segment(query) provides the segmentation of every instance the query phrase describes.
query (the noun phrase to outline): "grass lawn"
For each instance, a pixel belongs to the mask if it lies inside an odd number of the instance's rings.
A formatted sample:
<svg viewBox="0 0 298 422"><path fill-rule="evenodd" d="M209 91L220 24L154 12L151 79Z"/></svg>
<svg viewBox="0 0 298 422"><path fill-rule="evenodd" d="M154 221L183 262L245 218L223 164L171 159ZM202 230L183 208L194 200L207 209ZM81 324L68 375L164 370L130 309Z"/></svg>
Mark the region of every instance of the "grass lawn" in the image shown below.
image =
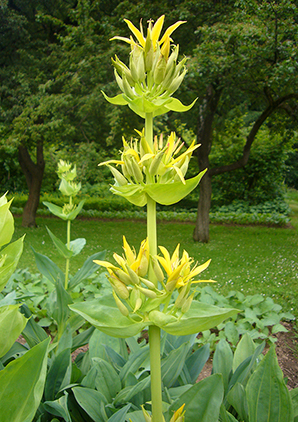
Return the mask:
<svg viewBox="0 0 298 422"><path fill-rule="evenodd" d="M284 311L290 311L298 317L297 302L298 298L298 193L292 190L288 198L292 211L292 228L276 228L256 226L245 227L237 226L210 225L210 242L206 244L195 243L192 239L193 224L163 223L158 224L158 244L165 246L172 252L178 243L196 260L203 264L208 258L212 259L209 269L204 273L203 278L211 278L218 282L212 286L224 294L233 289L241 291L246 294L260 293L270 296L283 307ZM87 220L75 220L72 226L71 238L84 237L87 243L81 254L73 258L70 271L74 273L82 264L87 257L100 250L106 250L110 259L113 252L122 253L122 235L125 235L129 243L138 249L140 243L146 236L146 226L144 222ZM37 272L30 245L37 251L48 256L63 269L64 265L63 259L58 256L46 229L45 225L62 240L66 238L66 225L63 221L52 218L37 218L38 229L25 229L21 227L21 217L15 217L16 229L14 239L26 233L25 248L18 267L27 268L33 273Z"/></svg>

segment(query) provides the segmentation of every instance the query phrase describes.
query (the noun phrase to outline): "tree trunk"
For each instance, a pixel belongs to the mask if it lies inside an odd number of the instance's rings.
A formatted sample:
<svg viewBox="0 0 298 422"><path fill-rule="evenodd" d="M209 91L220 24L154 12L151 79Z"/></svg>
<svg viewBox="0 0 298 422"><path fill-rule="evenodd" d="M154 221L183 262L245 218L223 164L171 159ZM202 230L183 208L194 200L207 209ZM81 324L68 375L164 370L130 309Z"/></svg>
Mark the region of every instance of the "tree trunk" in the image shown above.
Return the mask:
<svg viewBox="0 0 298 422"><path fill-rule="evenodd" d="M211 186L211 175L209 171L209 155L211 150L212 140L212 126L214 117L221 94L222 89L216 89L214 86L210 85L207 89L205 98L200 108L199 115L197 133L197 143L202 145L196 150L196 152L198 159L199 170L202 171L207 168L208 172L203 177L200 183L200 194L198 204L198 209L196 223L193 234L194 241L199 241L207 244L209 240L209 214L211 203L211 195L212 191Z"/></svg>
<svg viewBox="0 0 298 422"><path fill-rule="evenodd" d="M22 226L27 227L36 227L36 212L39 205L40 195L45 165L43 153L43 145L41 141L36 148L36 163L33 162L28 151L27 147L20 145L18 157L20 165L25 176L29 192L28 199L23 211Z"/></svg>
<svg viewBox="0 0 298 422"><path fill-rule="evenodd" d="M211 204L211 195L212 191L211 184L211 178L207 172L203 177L200 183L200 194L198 204L196 223L193 234L194 241L198 241L204 243L208 243L209 239L209 215Z"/></svg>

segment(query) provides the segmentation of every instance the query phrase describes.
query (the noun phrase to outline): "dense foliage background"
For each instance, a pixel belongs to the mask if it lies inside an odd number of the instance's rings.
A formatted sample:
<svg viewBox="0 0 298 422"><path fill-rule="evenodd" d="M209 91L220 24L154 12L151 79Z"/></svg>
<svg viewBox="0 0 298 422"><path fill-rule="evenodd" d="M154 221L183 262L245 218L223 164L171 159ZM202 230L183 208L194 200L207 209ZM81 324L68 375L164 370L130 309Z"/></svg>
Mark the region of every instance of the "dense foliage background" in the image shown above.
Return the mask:
<svg viewBox="0 0 298 422"><path fill-rule="evenodd" d="M77 165L79 175L89 194L98 193L94 185L111 181L109 173L96 165L107 157L111 158L116 155L122 144L122 135L129 139L134 133L134 128L141 128L144 122L125 107L113 107L105 101L101 90L112 96L118 93L111 64L111 57L117 54L124 61L130 48L124 43L109 40L113 35L127 36L129 30L123 19L128 18L137 26L141 17L145 23L150 17L154 20L166 13L166 27L178 20L187 21L175 33L175 43L179 44L181 57L186 54L188 71L185 82L177 94L186 105L198 97L197 102L191 111L181 115L169 114L154 121L157 134L162 126L176 131L186 143L195 138L203 145L193 160L191 171L197 174L199 167L209 167L212 178L212 207L226 205L235 200L246 201L250 204L259 204L267 201L282 200L284 184L298 188L296 116L298 92L297 71L298 9L295 1L247 0L203 0L199 2L189 0L137 1L115 1L71 0L66 1L22 0L2 0L0 10L1 38L0 80L0 117L1 151L0 180L3 190L14 192L31 192L38 200L40 192L54 192L57 188L54 171L59 158L69 159ZM245 166L244 155L248 152L248 162ZM261 123L255 131L255 126L261 118ZM29 211L34 214L34 205ZM199 190L195 194L199 199Z"/></svg>

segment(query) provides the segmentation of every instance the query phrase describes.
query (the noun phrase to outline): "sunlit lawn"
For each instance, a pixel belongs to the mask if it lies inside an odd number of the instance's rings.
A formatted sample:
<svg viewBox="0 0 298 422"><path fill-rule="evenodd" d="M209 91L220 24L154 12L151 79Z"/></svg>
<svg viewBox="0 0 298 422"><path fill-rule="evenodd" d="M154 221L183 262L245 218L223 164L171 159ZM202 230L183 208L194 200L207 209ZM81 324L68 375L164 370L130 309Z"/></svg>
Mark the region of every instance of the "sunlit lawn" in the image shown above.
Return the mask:
<svg viewBox="0 0 298 422"><path fill-rule="evenodd" d="M202 263L211 257L212 261L209 269L205 273L203 278L210 278L218 281L214 287L225 294L232 289L240 290L247 294L261 293L272 297L283 306L284 310L290 310L298 316L297 306L298 288L298 200L295 196L290 202L293 210L292 221L293 228L273 228L257 226L248 227L215 225L210 226L210 242L206 244L195 243L192 239L193 224L163 223L158 224L158 244L163 245L172 252L178 243L196 260ZM71 268L73 273L79 268L87 257L100 250L106 250L108 257L112 257L112 252L122 253L122 236L125 235L128 241L137 248L140 243L146 236L146 226L144 222L126 221L76 220L72 226L72 239L79 237L86 237L87 243L82 253L73 259ZM26 233L25 249L18 268L28 268L31 273L37 273L31 246L39 252L48 256L63 269L64 265L63 258L58 256L46 231L46 226L62 240L65 240L66 228L65 223L60 220L52 218L37 218L39 228L35 229L25 229L21 227L21 217L16 217L15 239Z"/></svg>

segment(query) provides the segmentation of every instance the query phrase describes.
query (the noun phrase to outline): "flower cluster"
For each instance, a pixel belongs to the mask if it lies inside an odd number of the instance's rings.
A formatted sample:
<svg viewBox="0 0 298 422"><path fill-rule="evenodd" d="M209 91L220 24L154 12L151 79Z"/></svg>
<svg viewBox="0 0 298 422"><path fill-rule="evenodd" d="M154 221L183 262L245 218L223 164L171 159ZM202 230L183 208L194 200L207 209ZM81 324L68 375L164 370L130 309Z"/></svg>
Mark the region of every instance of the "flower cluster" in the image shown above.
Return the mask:
<svg viewBox="0 0 298 422"><path fill-rule="evenodd" d="M51 213L62 219L66 221L74 220L81 210L84 204L84 199L76 206L73 202L73 198L80 192L81 188L81 183L74 182L74 180L77 176L76 167L74 164L73 168L71 163L60 160L58 164L58 168L57 173L61 181L59 187L59 189L63 195L69 197L69 202L65 203L63 207L58 206L49 202L44 201L43 204L48 207Z"/></svg>
<svg viewBox="0 0 298 422"><path fill-rule="evenodd" d="M111 160L104 162L98 165L107 165L111 171L115 180L115 184L111 189L114 193L125 197L134 204L141 206L145 205L147 200L146 195L150 196L157 202L166 205L177 202L188 194L191 190L195 188L204 173L203 172L195 178L186 181L185 176L192 153L200 145L195 145L195 140L184 152L180 153L184 145L176 136L173 131L164 143L163 134L159 138L155 136L152 149L144 137L144 132L137 131L141 139L135 139L128 143L123 137L123 147L120 160ZM113 164L121 168L121 171L114 167ZM172 189L170 189L172 183Z"/></svg>
<svg viewBox="0 0 298 422"><path fill-rule="evenodd" d="M129 20L124 19L136 39L132 37L128 38L116 36L112 38L130 43L131 47L129 66L127 66L116 56L112 61L114 67L116 82L123 93L113 98L109 98L104 94L107 100L114 104L123 105L127 105L136 113L142 117L147 113L153 113L154 116L166 113L170 110L177 111L186 111L190 109L193 104L189 106L183 106L179 100L171 97L179 87L182 82L187 71L185 67L186 57L177 63L179 50L179 46L173 45L171 53L171 34L185 21L179 21L169 27L165 32L163 36L159 40L164 21L164 16L161 16L154 25L150 19L147 30L147 35L145 38L143 28L141 23L139 31Z"/></svg>
<svg viewBox="0 0 298 422"><path fill-rule="evenodd" d="M149 248L147 239L142 242L138 253L128 245L125 237L123 237L123 243L124 255L121 256L115 253L113 256L118 266L106 261L102 261L96 260L95 263L106 268L108 273L107 277L113 289L113 295L118 308L124 316L129 316L130 313L138 315L143 320L150 320L150 312L154 310L159 310L161 305L163 305L163 312L179 317L188 311L192 302L193 296L190 290L192 284L202 282L209 282L213 280L196 280L195 278L209 266L210 260L201 265L194 264L193 259L189 257L187 252L183 251L181 259L179 255L180 246L178 245L171 257L166 248L159 246L162 256L150 256ZM154 275L159 283L157 287L152 280L148 280L149 259L152 266ZM175 290L178 292L177 297L172 306L168 307L172 294Z"/></svg>

